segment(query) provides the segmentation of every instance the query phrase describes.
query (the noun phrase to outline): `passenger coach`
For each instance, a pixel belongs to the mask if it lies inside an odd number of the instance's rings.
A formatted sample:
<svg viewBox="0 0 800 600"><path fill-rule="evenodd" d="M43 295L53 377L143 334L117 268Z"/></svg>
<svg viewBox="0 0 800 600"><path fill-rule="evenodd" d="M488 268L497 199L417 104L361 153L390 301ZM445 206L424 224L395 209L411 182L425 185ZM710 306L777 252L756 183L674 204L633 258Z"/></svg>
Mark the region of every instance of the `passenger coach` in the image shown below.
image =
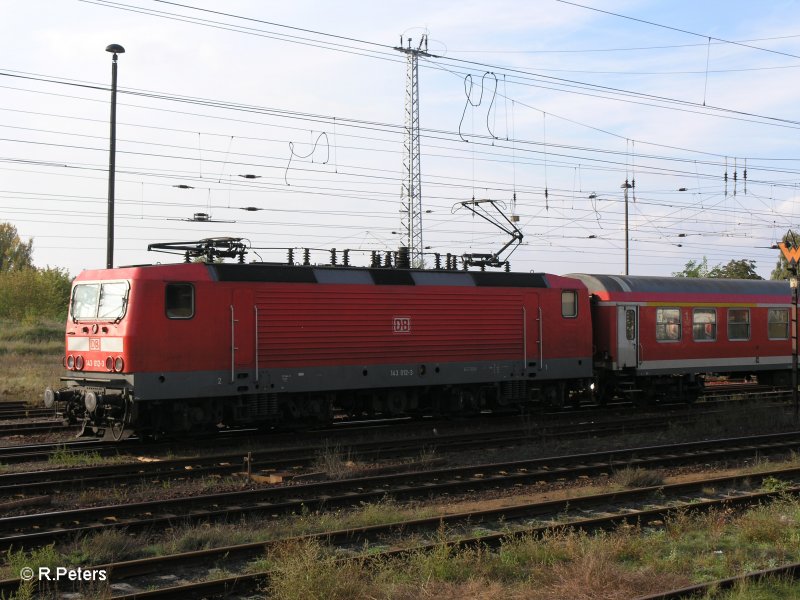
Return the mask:
<svg viewBox="0 0 800 600"><path fill-rule="evenodd" d="M592 297L593 349L599 394L606 399L618 394L636 399L657 399L670 394L680 394L689 400L702 391L704 376L711 374L725 374L743 377L757 377L760 384L789 385L791 362L790 320L791 294L787 281L676 278L572 274L586 285Z"/></svg>

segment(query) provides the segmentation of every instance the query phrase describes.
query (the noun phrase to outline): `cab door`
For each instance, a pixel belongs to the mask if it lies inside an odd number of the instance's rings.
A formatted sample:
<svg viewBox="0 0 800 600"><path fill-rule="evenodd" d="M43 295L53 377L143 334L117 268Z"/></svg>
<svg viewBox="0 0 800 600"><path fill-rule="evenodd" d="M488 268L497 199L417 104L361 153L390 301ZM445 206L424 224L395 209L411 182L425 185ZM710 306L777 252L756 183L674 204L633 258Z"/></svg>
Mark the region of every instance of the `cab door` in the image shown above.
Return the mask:
<svg viewBox="0 0 800 600"><path fill-rule="evenodd" d="M621 369L626 368L638 368L638 306L632 305L619 305L617 309L617 368Z"/></svg>

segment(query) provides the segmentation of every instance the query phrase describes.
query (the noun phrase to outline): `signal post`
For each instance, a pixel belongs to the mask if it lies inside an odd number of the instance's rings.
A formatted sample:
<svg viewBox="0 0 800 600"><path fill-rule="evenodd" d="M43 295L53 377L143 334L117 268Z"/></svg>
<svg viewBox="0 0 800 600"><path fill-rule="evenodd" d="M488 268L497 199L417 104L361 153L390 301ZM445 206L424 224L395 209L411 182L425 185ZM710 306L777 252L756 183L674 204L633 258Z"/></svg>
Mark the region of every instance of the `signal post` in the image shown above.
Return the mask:
<svg viewBox="0 0 800 600"><path fill-rule="evenodd" d="M787 261L790 276L789 281L792 292L791 323L792 365L792 397L794 405L794 416L795 424L800 423L800 398L798 392L798 262L800 258L800 248L793 232L790 229L784 241L777 243Z"/></svg>

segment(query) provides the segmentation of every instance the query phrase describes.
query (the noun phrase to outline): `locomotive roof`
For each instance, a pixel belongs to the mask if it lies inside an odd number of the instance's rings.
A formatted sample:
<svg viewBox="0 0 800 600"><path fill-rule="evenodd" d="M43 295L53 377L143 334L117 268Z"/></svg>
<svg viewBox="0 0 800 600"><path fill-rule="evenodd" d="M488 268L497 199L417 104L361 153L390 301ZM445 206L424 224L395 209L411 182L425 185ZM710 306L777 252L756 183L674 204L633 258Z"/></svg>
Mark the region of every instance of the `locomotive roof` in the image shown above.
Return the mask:
<svg viewBox="0 0 800 600"><path fill-rule="evenodd" d="M323 284L401 285L416 286L490 287L536 288L570 287L574 288L577 281L556 275L543 273L458 271L452 270L381 268L324 265L306 266L277 263L173 263L167 264L121 266L110 270L89 270L81 272L76 281L112 279L163 279L208 280L224 282L318 283Z"/></svg>
<svg viewBox="0 0 800 600"><path fill-rule="evenodd" d="M393 268L372 268L321 266L302 266L279 264L252 263L248 264L208 264L209 271L216 281L319 283L330 284L416 285L507 287L549 288L551 283L547 279L555 276L540 273L517 273L403 269Z"/></svg>
<svg viewBox="0 0 800 600"><path fill-rule="evenodd" d="M599 274L578 274L566 275L580 280L585 284L591 293L660 293L714 295L780 296L786 298L790 293L790 289L787 281L729 279L716 278L712 279L645 276L630 276Z"/></svg>

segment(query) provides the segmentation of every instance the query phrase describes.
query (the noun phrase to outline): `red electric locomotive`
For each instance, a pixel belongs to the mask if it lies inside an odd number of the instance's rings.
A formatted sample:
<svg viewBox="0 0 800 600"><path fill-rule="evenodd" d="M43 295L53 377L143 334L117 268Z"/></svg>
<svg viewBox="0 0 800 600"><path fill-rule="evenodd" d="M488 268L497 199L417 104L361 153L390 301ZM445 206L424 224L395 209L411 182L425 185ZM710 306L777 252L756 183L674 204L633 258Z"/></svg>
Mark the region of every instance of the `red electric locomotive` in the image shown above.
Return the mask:
<svg viewBox="0 0 800 600"><path fill-rule="evenodd" d="M723 374L744 377L757 376L759 383L778 386L790 385L791 350L790 325L791 294L787 281L704 279L574 274L570 275L584 283L592 296L593 345L597 392L601 401L617 395L645 402L678 395L690 400L702 392L705 374Z"/></svg>
<svg viewBox="0 0 800 600"><path fill-rule="evenodd" d="M73 420L86 423L86 434L112 434L116 440L133 431L146 434L193 431L224 426L292 424L329 421L336 415L460 414L517 407L539 399L554 404L590 386L592 375L592 330L588 291L581 281L547 274L500 273L331 266L301 266L264 263L226 264L211 262L127 267L82 272L74 281L66 331L65 388L45 391L46 406L59 401Z"/></svg>

